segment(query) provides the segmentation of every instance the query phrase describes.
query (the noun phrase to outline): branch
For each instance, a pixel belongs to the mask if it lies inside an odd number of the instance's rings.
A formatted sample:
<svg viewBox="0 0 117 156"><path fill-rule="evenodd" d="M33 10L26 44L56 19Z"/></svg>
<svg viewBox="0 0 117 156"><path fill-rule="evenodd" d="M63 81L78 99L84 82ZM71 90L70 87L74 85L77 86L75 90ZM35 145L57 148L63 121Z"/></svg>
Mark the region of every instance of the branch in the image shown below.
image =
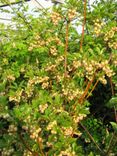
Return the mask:
<svg viewBox="0 0 117 156"><path fill-rule="evenodd" d="M92 89L88 95L87 95L86 99L90 98L89 97L96 87L99 81L100 80L97 80L94 85Z"/></svg>
<svg viewBox="0 0 117 156"><path fill-rule="evenodd" d="M84 16L83 14L84 18L84 19L82 27L82 34L80 44L80 51L82 48L84 37L84 30L86 22L86 12L87 0L84 0Z"/></svg>
<svg viewBox="0 0 117 156"><path fill-rule="evenodd" d="M81 96L78 101L81 105L82 104L91 86L94 80L95 76L95 73L91 81L89 81L84 92Z"/></svg>
<svg viewBox="0 0 117 156"><path fill-rule="evenodd" d="M103 154L104 154L104 153L100 147L99 146L94 139L85 126L82 125L81 122L79 123L84 130L85 130L89 137L93 142L99 151Z"/></svg>
<svg viewBox="0 0 117 156"><path fill-rule="evenodd" d="M65 46L64 59L65 57L64 66L64 78L68 77L67 76L67 57L68 43L68 36L69 26L69 22L67 22L66 27L66 33L65 42Z"/></svg>
<svg viewBox="0 0 117 156"><path fill-rule="evenodd" d="M45 156L44 152L43 154L42 146L40 142L39 137L37 140L39 147L41 155L41 156Z"/></svg>
<svg viewBox="0 0 117 156"><path fill-rule="evenodd" d="M26 148L26 149L32 153L33 155L34 156L38 156L38 153L32 151L31 149L25 141L20 133L18 133L19 135L19 137L23 144Z"/></svg>

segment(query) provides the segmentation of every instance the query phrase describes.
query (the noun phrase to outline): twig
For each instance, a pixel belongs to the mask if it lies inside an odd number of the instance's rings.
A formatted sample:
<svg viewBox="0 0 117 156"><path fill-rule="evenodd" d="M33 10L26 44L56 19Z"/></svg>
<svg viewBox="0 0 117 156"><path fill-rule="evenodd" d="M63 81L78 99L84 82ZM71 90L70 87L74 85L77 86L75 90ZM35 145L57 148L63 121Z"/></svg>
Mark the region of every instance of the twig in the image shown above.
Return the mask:
<svg viewBox="0 0 117 156"><path fill-rule="evenodd" d="M84 92L81 96L78 101L81 105L82 104L90 88L90 87L92 84L94 80L95 74L94 75L91 81L89 81Z"/></svg>
<svg viewBox="0 0 117 156"><path fill-rule="evenodd" d="M45 155L42 150L42 146L40 142L39 137L37 140L39 147L41 155L41 156L45 156Z"/></svg>
<svg viewBox="0 0 117 156"><path fill-rule="evenodd" d="M82 32L80 44L80 51L82 48L84 37L84 30L86 22L86 12L87 0L84 0L84 19L82 27Z"/></svg>
<svg viewBox="0 0 117 156"><path fill-rule="evenodd" d="M93 142L99 151L104 154L104 153L97 143L96 142L92 136L84 125L80 122L79 125L80 123L81 127L85 130L89 137Z"/></svg>
<svg viewBox="0 0 117 156"><path fill-rule="evenodd" d="M45 9L42 4L41 6L41 3L39 2L40 1L34 0L42 9Z"/></svg>
<svg viewBox="0 0 117 156"><path fill-rule="evenodd" d="M112 78L110 76L110 80L111 90L112 96L114 96L114 88L112 82Z"/></svg>
<svg viewBox="0 0 117 156"><path fill-rule="evenodd" d="M17 13L11 5L11 3L6 0L5 1L12 10L22 19L27 26L28 28L32 30L32 27L28 21L27 23L27 20L23 17L22 17L18 11Z"/></svg>
<svg viewBox="0 0 117 156"><path fill-rule="evenodd" d="M68 77L67 76L67 57L68 43L68 36L69 26L69 22L67 22L66 27L66 33L65 42L65 46L64 59L65 57L64 61L65 59L64 64L64 78Z"/></svg>
<svg viewBox="0 0 117 156"><path fill-rule="evenodd" d="M37 153L32 151L31 149L25 141L20 133L18 133L20 138L20 139L28 151L30 151L33 155L34 156L38 156L38 154Z"/></svg>
<svg viewBox="0 0 117 156"><path fill-rule="evenodd" d="M108 156L112 146L113 140L115 136L115 134L114 132L110 140L106 154Z"/></svg>
<svg viewBox="0 0 117 156"><path fill-rule="evenodd" d="M100 80L97 80L94 85L92 89L88 95L87 95L86 99L90 98L89 97L96 87L99 81Z"/></svg>

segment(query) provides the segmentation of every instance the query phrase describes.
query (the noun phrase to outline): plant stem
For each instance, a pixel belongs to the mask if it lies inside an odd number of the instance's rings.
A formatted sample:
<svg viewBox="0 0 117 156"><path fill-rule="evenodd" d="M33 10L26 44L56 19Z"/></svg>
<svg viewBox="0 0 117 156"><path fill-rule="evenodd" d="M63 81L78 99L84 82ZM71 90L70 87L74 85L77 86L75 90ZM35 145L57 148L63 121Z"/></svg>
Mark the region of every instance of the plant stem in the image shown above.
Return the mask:
<svg viewBox="0 0 117 156"><path fill-rule="evenodd" d="M87 0L84 0L84 16L83 14L84 18L82 28L82 34L80 44L80 50L82 50L82 48L84 37L84 30L86 22L86 12Z"/></svg>
<svg viewBox="0 0 117 156"><path fill-rule="evenodd" d="M92 89L88 95L87 95L86 99L89 98L89 97L96 87L99 81L100 80L97 80L94 85Z"/></svg>
<svg viewBox="0 0 117 156"><path fill-rule="evenodd" d="M42 146L39 140L39 138L37 141L39 146L40 152L42 156L45 156L42 150Z"/></svg>
<svg viewBox="0 0 117 156"><path fill-rule="evenodd" d="M84 92L81 96L79 100L77 101L81 104L82 104L90 88L90 87L92 84L94 80L94 75L92 79L92 80L88 82L88 83Z"/></svg>
<svg viewBox="0 0 117 156"><path fill-rule="evenodd" d="M108 156L110 152L113 142L114 136L115 138L115 133L113 133L109 143L108 148L106 154Z"/></svg>
<svg viewBox="0 0 117 156"><path fill-rule="evenodd" d="M65 50L64 55L65 59L64 64L64 78L68 77L67 76L67 57L68 43L68 36L69 26L69 22L67 22L66 27L66 31L65 44Z"/></svg>
<svg viewBox="0 0 117 156"><path fill-rule="evenodd" d="M104 154L104 153L97 143L96 142L92 136L84 125L80 122L81 123L79 123L84 130L85 130L89 137L93 142L99 151L103 154Z"/></svg>
<svg viewBox="0 0 117 156"><path fill-rule="evenodd" d="M31 149L25 141L20 133L19 132L19 137L23 144L26 148L26 149L32 153L33 155L34 156L38 156L38 153L32 151Z"/></svg>

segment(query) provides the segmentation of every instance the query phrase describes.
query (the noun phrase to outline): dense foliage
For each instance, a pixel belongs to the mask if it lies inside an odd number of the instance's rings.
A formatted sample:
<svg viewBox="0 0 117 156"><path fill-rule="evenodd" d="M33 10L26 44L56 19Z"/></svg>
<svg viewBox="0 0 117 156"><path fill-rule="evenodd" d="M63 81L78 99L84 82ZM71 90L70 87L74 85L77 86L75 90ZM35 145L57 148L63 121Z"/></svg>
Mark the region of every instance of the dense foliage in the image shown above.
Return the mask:
<svg viewBox="0 0 117 156"><path fill-rule="evenodd" d="M21 2L16 9L9 3L10 11L13 15L13 22L15 22L15 27L0 25L1 32L0 33L0 106L0 154L3 156L83 156L117 156L117 115L116 111L117 107L117 42L116 11L117 3L113 0L103 0L97 1L90 7L87 1L67 0L65 4L59 4L50 9L39 9L35 10L36 18L28 12L28 8L26 4ZM1 11L10 12L4 9ZM82 30L80 30L82 24Z"/></svg>

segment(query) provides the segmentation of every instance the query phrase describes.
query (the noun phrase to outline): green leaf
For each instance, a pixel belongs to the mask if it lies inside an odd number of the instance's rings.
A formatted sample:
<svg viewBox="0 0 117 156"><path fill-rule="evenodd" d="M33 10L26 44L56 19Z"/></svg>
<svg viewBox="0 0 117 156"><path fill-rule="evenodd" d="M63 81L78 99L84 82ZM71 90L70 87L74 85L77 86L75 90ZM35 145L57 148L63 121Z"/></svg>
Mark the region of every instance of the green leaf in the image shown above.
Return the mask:
<svg viewBox="0 0 117 156"><path fill-rule="evenodd" d="M112 126L115 131L116 133L117 131L117 123L113 122L110 122Z"/></svg>

